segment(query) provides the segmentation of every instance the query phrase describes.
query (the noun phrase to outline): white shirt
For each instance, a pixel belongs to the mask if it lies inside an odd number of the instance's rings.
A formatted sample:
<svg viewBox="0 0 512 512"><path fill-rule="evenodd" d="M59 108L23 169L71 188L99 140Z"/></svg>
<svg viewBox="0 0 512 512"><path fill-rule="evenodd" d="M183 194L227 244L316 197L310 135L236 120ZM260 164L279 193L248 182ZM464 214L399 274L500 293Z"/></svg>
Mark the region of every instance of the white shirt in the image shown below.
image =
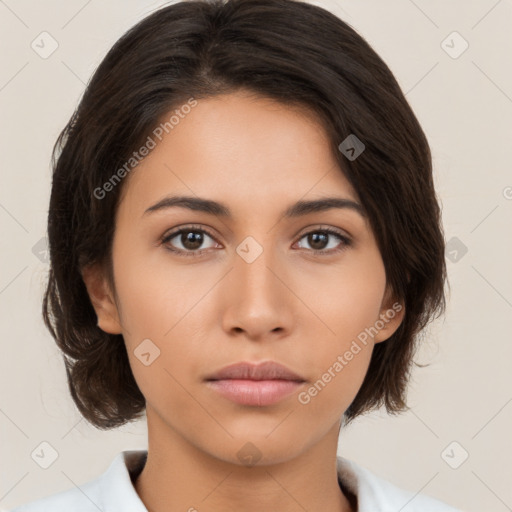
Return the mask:
<svg viewBox="0 0 512 512"><path fill-rule="evenodd" d="M147 512L132 483L143 468L147 455L147 450L121 451L114 459L107 470L100 476L80 486L36 500L12 510L13 512ZM337 462L338 477L344 487L357 497L358 505L357 512L462 512L446 504L423 494L416 494L399 488L352 461L338 456Z"/></svg>

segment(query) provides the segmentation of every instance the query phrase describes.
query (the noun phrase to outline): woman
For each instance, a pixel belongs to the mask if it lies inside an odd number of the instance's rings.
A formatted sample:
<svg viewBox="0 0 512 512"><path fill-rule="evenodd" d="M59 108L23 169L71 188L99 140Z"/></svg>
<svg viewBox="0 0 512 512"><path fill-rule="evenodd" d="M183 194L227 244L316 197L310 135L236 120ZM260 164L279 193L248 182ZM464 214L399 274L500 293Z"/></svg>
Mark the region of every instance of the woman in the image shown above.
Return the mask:
<svg viewBox="0 0 512 512"><path fill-rule="evenodd" d="M106 473L86 485L32 502L16 511L261 511L455 511L450 506L425 495L403 490L336 453L341 426L383 404L391 414L406 410L405 395L418 335L430 320L444 311L446 274L440 210L433 185L430 149L424 134L388 66L350 26L320 7L293 0L185 1L161 8L128 31L112 48L95 73L77 109L54 147L54 171L48 222L51 269L43 307L45 322L64 354L71 394L82 415L99 429L111 429L147 415L149 450L120 452Z"/></svg>

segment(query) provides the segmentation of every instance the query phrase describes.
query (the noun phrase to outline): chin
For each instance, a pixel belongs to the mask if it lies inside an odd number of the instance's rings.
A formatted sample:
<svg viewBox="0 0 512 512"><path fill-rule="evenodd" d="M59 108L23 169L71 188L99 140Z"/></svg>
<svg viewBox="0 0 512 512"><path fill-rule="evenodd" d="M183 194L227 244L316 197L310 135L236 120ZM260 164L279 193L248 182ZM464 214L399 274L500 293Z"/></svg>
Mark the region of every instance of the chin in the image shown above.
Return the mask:
<svg viewBox="0 0 512 512"><path fill-rule="evenodd" d="M297 457L306 449L309 444L313 444L313 440L307 439L299 435L291 435L290 429L284 429L278 433L279 428L274 422L273 431L267 429L263 431L254 428L248 429L242 434L231 431L233 437L220 442L216 442L212 445L204 447L211 455L227 463L242 466L263 466L284 463Z"/></svg>

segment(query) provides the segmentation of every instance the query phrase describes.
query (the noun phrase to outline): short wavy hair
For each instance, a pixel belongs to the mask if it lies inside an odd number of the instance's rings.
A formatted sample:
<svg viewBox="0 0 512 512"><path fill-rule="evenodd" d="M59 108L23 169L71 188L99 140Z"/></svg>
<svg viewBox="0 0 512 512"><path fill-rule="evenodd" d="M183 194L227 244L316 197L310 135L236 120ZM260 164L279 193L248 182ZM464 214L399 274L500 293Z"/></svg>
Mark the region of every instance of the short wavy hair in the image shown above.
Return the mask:
<svg viewBox="0 0 512 512"><path fill-rule="evenodd" d="M312 110L324 127L340 169L357 192L374 233L385 267L387 284L406 309L402 323L387 341L375 345L363 384L344 415L345 425L365 412L384 405L392 415L407 409L406 392L420 333L430 321L445 312L445 244L441 220L441 213L433 182L431 152L425 135L390 69L365 40L351 26L323 8L296 0L187 0L162 7L131 28L112 47L91 78L76 109L54 145L52 156L53 178L48 216L49 274L42 305L44 322L63 354L71 397L85 419L100 429L111 429L143 416L146 402L132 374L123 337L102 332L82 277L84 266L101 263L114 290L112 248L115 214L123 186L122 182L99 201L95 193L147 138L163 116L192 97L201 99L244 89L287 105ZM366 147L357 159L348 159L339 149L340 143L353 133Z"/></svg>

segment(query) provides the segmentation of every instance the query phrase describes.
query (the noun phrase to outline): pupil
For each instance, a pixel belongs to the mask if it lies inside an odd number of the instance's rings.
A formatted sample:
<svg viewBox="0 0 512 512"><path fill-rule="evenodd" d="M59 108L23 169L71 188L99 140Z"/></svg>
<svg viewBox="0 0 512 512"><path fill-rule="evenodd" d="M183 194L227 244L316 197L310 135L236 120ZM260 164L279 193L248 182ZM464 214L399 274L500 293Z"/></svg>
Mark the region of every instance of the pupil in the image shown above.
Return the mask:
<svg viewBox="0 0 512 512"><path fill-rule="evenodd" d="M184 238L184 240L182 236L182 242L184 246L185 247L191 250L198 249L202 244L202 234L197 232L188 232L183 234Z"/></svg>
<svg viewBox="0 0 512 512"><path fill-rule="evenodd" d="M309 242L311 246L315 249L323 249L325 244L327 240L328 235L324 233L318 234L319 233L315 233L311 235L310 234L308 243ZM318 246L318 242L320 239L320 246Z"/></svg>
<svg viewBox="0 0 512 512"><path fill-rule="evenodd" d="M202 233L196 232L187 232L182 235L182 242L184 246L191 250L198 249L202 245L203 239ZM319 250L323 249L327 241L328 235L325 233L314 233L308 236L309 240L308 241L313 248Z"/></svg>

